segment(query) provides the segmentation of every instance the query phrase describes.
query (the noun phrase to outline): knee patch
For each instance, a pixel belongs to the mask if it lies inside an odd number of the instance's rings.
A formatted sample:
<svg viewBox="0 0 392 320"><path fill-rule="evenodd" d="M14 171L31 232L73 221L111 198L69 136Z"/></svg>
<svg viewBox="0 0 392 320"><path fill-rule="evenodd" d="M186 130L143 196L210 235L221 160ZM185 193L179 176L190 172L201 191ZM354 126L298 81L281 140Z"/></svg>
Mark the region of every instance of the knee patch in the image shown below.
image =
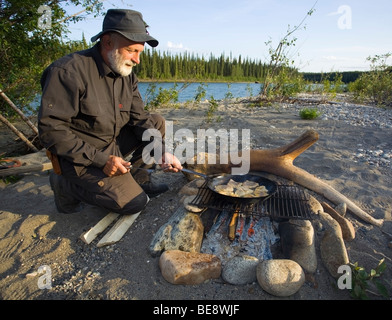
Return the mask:
<svg viewBox="0 0 392 320"><path fill-rule="evenodd" d="M144 209L149 201L149 198L146 193L143 192L137 196L130 201L121 209L116 213L127 215L138 213Z"/></svg>

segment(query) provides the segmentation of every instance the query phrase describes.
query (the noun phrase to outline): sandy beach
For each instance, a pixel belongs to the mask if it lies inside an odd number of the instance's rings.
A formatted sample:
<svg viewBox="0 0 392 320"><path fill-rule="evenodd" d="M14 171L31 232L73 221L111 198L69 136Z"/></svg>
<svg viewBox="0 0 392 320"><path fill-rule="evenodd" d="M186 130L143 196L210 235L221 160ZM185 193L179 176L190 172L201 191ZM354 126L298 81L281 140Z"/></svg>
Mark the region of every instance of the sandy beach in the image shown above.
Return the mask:
<svg viewBox="0 0 392 320"><path fill-rule="evenodd" d="M297 293L290 297L280 298L268 294L256 283L239 286L230 285L221 279L212 280L197 286L175 285L168 283L162 276L158 265L159 257L152 257L148 249L153 236L181 205L179 192L188 182L182 173L172 174L156 171L154 178L169 183L170 191L152 199L144 211L121 240L116 244L100 248L96 248L96 241L89 245L82 242L79 237L108 213L88 205L81 213L67 215L58 213L55 208L48 172L36 172L23 175L23 179L11 184L0 183L0 300L216 300L351 300L348 290L340 290L319 259L316 273L308 277L305 283ZM294 164L323 180L350 199L370 215L378 219L385 219L382 228L371 225L349 213L345 216L355 225L356 239L345 243L350 261L355 262L369 271L382 259L386 259L387 269L380 279L392 296L392 110L357 104L348 101L339 96L328 100L332 103L315 104L314 100L321 97L312 97L312 103L306 103L307 95L293 103L278 103L258 108L244 98L220 103L208 122L206 113L210 105L206 102L196 106L183 106L177 109L160 109L156 111L172 122L174 131L183 128L189 129L196 134L197 129L250 129L252 149L269 149L282 146L296 139L307 130L314 129L319 133L319 140L295 160ZM15 136L2 125L0 153L9 151L10 145L15 144ZM318 107L324 114L315 120L304 120L299 117L299 110L305 107ZM51 288L39 288L40 275L38 271L41 266L48 266L51 272ZM41 152L20 157L27 164L47 162L45 154ZM372 290L368 298L377 300L385 299ZM318 200L327 201L321 196L309 191ZM316 231L316 242L322 231Z"/></svg>

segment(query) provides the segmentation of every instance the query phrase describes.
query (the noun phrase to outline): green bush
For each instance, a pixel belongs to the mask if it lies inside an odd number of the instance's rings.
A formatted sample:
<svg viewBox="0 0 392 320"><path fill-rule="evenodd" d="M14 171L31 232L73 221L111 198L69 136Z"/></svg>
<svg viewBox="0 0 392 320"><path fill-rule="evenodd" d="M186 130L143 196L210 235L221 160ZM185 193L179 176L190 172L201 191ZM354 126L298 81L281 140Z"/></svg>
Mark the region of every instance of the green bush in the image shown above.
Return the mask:
<svg viewBox="0 0 392 320"><path fill-rule="evenodd" d="M302 119L308 120L312 120L318 118L322 113L316 108L305 108L300 110L299 114Z"/></svg>
<svg viewBox="0 0 392 320"><path fill-rule="evenodd" d="M343 76L342 74L335 73L333 79L331 80L326 77L323 77L322 81L323 93L328 94L332 97L335 98L337 93L341 93L345 91L345 86L342 80Z"/></svg>
<svg viewBox="0 0 392 320"><path fill-rule="evenodd" d="M268 85L268 89L267 87L266 90L262 89L268 99L274 100L277 99L284 100L291 97L295 96L300 93L303 92L306 86L306 83L302 75L298 73L295 69L287 68L281 68L275 76L269 78L268 81L265 81L264 85Z"/></svg>
<svg viewBox="0 0 392 320"><path fill-rule="evenodd" d="M354 82L349 85L349 91L353 93L356 100L361 102L365 101L369 101L379 106L392 107L392 67L386 65L386 61L392 54L388 53L383 55L367 58L371 63L371 71L363 74Z"/></svg>
<svg viewBox="0 0 392 320"><path fill-rule="evenodd" d="M194 97L195 104L196 103L200 103L202 99L204 99L206 95L206 86L207 88L208 84L202 83L201 82L197 89L196 94Z"/></svg>
<svg viewBox="0 0 392 320"><path fill-rule="evenodd" d="M371 283L383 297L387 299L389 298L389 294L385 286L381 283L380 278L383 273L386 269L386 264L385 259L381 259L378 265L375 269L371 269L368 273L364 268L359 266L357 262L353 264L350 263L353 278L352 281L352 287L353 287L350 291L352 297L356 299L366 300L369 299L367 292L372 292L368 290Z"/></svg>
<svg viewBox="0 0 392 320"><path fill-rule="evenodd" d="M38 97L41 92L40 80L42 73L51 62L71 52L87 49L88 45L84 37L81 41L69 40L68 34L71 27L69 23L86 19L89 14L98 15L103 9L103 2L92 0L69 0L66 5L61 1L29 0L9 0L0 2L0 59L1 63L0 74L0 87L9 98L20 110L28 115L37 113L39 105ZM0 113L9 120L13 120L19 115L0 97ZM40 8L50 5L50 14L52 21L48 25L42 20L43 16ZM68 14L68 7L79 6L82 11L74 15ZM50 28L38 26L39 20ZM83 17L79 16L83 12Z"/></svg>
<svg viewBox="0 0 392 320"><path fill-rule="evenodd" d="M160 107L174 106L176 107L178 102L179 92L177 88L177 84L174 85L174 87L168 89L164 89L161 87L158 88L158 92L156 92L156 83L151 83L148 88L146 94L145 108L149 110L156 109Z"/></svg>
<svg viewBox="0 0 392 320"><path fill-rule="evenodd" d="M216 101L212 95L211 96L209 102L209 106L206 112L206 114L207 120L206 118L207 123L211 123L213 120L215 111L218 109L218 104L217 99Z"/></svg>

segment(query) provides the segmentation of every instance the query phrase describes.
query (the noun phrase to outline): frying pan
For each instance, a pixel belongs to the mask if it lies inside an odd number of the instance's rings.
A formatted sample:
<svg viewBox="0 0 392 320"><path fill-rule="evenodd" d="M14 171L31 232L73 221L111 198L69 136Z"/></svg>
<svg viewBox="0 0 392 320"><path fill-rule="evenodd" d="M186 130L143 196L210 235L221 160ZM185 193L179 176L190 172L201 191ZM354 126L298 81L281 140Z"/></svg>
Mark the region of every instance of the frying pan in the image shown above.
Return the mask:
<svg viewBox="0 0 392 320"><path fill-rule="evenodd" d="M210 176L187 169L183 168L182 171L189 173L198 175L204 178L207 182L207 186L215 195L221 199L233 203L238 203L249 204L256 203L263 200L267 199L275 193L277 189L277 185L275 182L260 176L249 174L240 175L222 174L218 175ZM265 186L268 192L268 195L266 195L255 197L240 197L225 195L220 193L215 190L215 187L219 185L226 185L231 178L234 182L239 182L252 181L258 183L259 186Z"/></svg>

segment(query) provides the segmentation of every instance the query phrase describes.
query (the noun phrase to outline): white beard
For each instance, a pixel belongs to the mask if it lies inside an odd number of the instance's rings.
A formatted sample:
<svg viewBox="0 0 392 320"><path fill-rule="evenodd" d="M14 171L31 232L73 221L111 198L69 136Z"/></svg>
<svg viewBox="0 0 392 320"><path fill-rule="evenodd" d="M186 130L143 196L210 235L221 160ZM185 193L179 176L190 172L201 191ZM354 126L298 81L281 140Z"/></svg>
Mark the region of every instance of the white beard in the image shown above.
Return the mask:
<svg viewBox="0 0 392 320"><path fill-rule="evenodd" d="M122 76L128 76L132 73L132 69L136 64L130 60L123 59L123 57L118 53L118 49L117 48L112 50L108 53L108 59L111 67L113 71L114 71Z"/></svg>

